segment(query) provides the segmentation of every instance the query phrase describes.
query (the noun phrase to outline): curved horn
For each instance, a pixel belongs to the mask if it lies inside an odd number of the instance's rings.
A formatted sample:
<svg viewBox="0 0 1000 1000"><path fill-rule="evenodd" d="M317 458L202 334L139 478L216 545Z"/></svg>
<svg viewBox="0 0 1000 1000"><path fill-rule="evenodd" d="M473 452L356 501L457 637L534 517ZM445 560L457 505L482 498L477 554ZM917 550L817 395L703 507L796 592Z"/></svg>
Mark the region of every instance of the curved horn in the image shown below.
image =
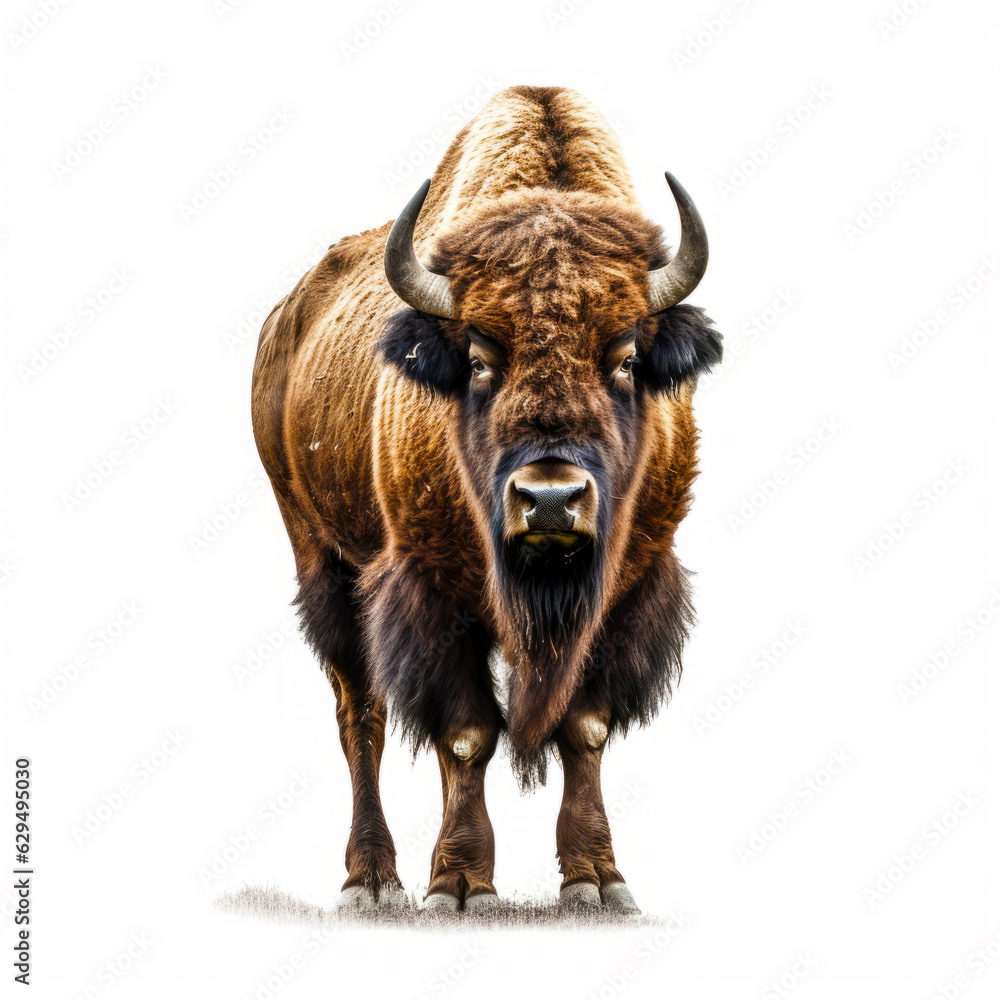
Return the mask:
<svg viewBox="0 0 1000 1000"><path fill-rule="evenodd" d="M699 213L687 192L670 172L666 172L665 177L674 196L681 222L681 241L677 252L669 264L648 272L648 302L650 314L661 312L681 301L693 292L703 276L707 267L708 257L708 244L704 225Z"/></svg>
<svg viewBox="0 0 1000 1000"><path fill-rule="evenodd" d="M423 267L416 255L412 243L415 224L431 183L428 178L410 200L393 224L385 247L384 264L386 276L394 292L405 302L414 309L447 319L455 318L455 307L448 278L430 271Z"/></svg>

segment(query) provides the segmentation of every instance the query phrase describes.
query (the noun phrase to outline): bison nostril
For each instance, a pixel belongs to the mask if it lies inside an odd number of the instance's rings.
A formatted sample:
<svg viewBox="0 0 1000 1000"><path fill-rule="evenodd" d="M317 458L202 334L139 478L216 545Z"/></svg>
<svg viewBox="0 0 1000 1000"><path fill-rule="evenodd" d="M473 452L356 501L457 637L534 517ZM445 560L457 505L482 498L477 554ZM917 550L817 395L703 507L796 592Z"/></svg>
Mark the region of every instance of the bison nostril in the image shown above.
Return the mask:
<svg viewBox="0 0 1000 1000"><path fill-rule="evenodd" d="M585 491L589 485L585 482L554 486L524 485L514 482L515 489L531 503L531 508L525 511L525 517L528 527L534 530L569 530L573 528L576 516L569 508L570 501Z"/></svg>
<svg viewBox="0 0 1000 1000"><path fill-rule="evenodd" d="M545 459L530 463L515 469L507 478L503 499L504 537L509 540L519 538L528 545L536 545L543 541L567 548L580 546L586 538L597 535L598 487L591 473L566 461Z"/></svg>

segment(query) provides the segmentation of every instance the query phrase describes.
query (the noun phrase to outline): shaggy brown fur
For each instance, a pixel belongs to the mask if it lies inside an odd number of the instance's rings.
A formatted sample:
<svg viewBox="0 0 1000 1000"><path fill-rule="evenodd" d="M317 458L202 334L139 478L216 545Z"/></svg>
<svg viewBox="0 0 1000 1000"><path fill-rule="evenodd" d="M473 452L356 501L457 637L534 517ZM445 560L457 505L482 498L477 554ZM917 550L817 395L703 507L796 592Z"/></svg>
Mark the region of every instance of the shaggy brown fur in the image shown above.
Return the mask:
<svg viewBox="0 0 1000 1000"><path fill-rule="evenodd" d="M402 307L383 275L382 257L390 225L339 241L271 314L261 332L253 385L253 429L295 552L305 633L334 680L342 739L355 788L348 885L394 885L394 855L379 803L377 779L386 701L415 746L432 741L441 763L446 815L433 860L431 889L461 896L492 890L493 837L482 796L482 775L505 725L525 781L541 774L545 748L554 739L567 773L558 844L567 882L618 880L600 797L600 747L580 745L575 720L585 704L613 732L650 719L677 675L690 612L684 573L672 553L674 531L686 512L695 466L696 432L689 402L697 374L719 358L719 339L699 311L684 305L647 317L647 270L666 262L659 228L641 216L618 142L604 118L578 94L564 89L517 87L498 94L456 138L437 170L416 228L414 247L430 267L448 276L460 319L443 321ZM514 468L553 453L589 471L601 490L601 537L557 579L534 581L501 540L497 484ZM503 363L502 373L478 385L469 380L469 347L471 334L486 336ZM508 717L500 711L487 660L496 644L511 668ZM635 340L636 374L618 374L622 338ZM457 757L453 744L461 731L479 734L473 758Z"/></svg>

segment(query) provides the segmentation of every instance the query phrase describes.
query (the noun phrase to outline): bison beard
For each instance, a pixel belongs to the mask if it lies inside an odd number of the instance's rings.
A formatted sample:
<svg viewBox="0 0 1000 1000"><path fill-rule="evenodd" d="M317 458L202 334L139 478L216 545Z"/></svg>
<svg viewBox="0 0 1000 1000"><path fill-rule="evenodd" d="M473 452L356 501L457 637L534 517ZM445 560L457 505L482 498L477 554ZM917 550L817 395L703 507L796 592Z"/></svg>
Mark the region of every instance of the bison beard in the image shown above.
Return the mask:
<svg viewBox="0 0 1000 1000"><path fill-rule="evenodd" d="M536 553L521 542L504 543L497 574L499 614L506 619L504 632L514 637L512 648L505 651L509 661L508 724L513 764L524 786L544 778L544 755L541 747L561 717L575 691L595 628L601 595L602 546L592 540L570 556L556 549Z"/></svg>
<svg viewBox="0 0 1000 1000"><path fill-rule="evenodd" d="M516 539L504 539L501 518L493 519L494 569L491 583L500 634L506 638L504 653L509 665L507 722L513 763L523 786L544 780L544 745L579 686L585 661L599 623L605 562L605 545L611 514L607 478L592 455L585 459L574 448L564 456L590 468L598 483L599 494L606 499L599 511L599 531L570 554L557 545L536 548ZM497 481L504 480L510 467L541 457L533 452L523 453L516 459L509 456Z"/></svg>

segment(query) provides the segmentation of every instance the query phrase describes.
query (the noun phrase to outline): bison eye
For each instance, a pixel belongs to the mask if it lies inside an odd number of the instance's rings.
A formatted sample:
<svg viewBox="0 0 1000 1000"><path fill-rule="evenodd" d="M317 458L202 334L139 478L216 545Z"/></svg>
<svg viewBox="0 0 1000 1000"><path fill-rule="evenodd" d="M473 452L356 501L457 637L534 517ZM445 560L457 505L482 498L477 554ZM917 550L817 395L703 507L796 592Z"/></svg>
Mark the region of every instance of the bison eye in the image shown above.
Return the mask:
<svg viewBox="0 0 1000 1000"><path fill-rule="evenodd" d="M608 377L625 385L630 384L633 366L640 362L636 354L636 331L632 329L613 337L605 346L603 360L604 371L608 373Z"/></svg>
<svg viewBox="0 0 1000 1000"><path fill-rule="evenodd" d="M469 362L472 374L472 383L486 387L497 381L507 356L506 350L496 341L477 330L470 328L468 332L469 342Z"/></svg>

